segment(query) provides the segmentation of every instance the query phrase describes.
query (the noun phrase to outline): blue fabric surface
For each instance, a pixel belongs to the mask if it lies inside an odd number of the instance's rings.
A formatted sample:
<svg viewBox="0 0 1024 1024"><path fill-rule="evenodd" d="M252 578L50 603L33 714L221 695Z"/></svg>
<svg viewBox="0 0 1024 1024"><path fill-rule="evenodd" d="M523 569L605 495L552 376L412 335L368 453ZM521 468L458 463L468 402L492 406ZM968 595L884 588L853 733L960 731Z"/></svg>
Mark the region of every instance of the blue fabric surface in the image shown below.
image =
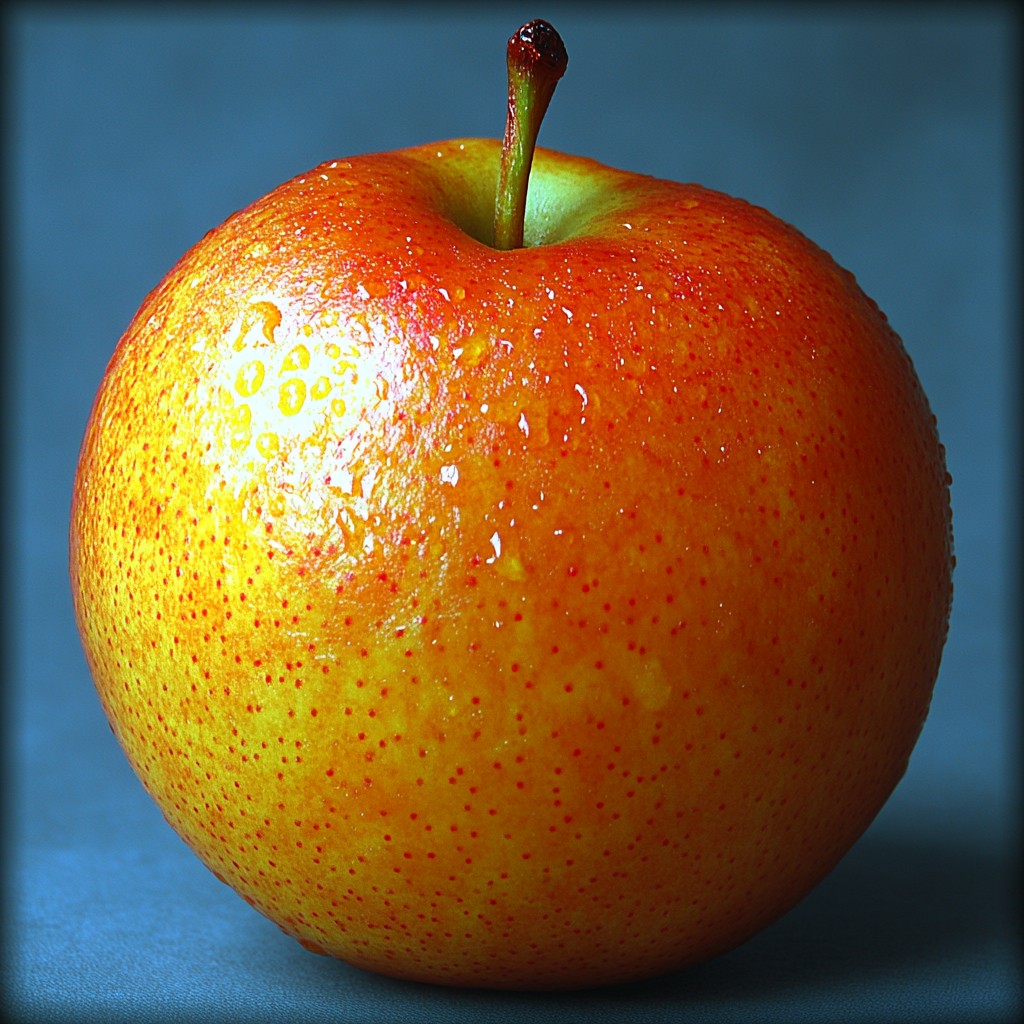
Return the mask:
<svg viewBox="0 0 1024 1024"><path fill-rule="evenodd" d="M7 7L9 117L4 119L10 185L8 384L13 410L6 615L10 648L4 707L6 766L4 1004L12 1021L927 1021L969 1023L1019 1020L1021 1012L1016 873L1018 755L1012 483L1018 466L1016 8L988 6ZM123 327L179 254L213 225L279 182L327 159L461 135L500 135L504 118L504 38L524 19L542 13L561 29L571 64L540 136L543 144L644 173L695 181L757 201L798 226L855 273L904 337L935 410L953 476L958 575L951 633L931 715L902 786L853 852L803 904L743 948L695 969L641 985L557 996L466 992L393 982L305 952L210 875L168 828L130 771L109 732L81 656L67 583L65 530L76 454L93 394Z"/></svg>

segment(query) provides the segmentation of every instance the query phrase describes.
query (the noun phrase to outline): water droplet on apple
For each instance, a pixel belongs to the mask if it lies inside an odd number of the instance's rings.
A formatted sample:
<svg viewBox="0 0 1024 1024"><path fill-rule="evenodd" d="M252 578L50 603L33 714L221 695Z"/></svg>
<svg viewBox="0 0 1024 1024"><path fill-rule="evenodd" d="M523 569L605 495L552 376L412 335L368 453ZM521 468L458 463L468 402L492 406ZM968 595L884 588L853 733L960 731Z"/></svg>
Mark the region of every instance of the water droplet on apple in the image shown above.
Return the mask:
<svg viewBox="0 0 1024 1024"><path fill-rule="evenodd" d="M459 471L457 466L453 464L451 465L442 465L440 472L440 478L442 483L447 483L454 486L458 483L459 475Z"/></svg>
<svg viewBox="0 0 1024 1024"><path fill-rule="evenodd" d="M502 549L501 539L499 534L496 530L489 538L494 554L485 560L489 564L494 564L497 559L500 558Z"/></svg>
<svg viewBox="0 0 1024 1024"><path fill-rule="evenodd" d="M329 394L332 389L332 385L329 379L325 376L321 375L315 381L310 391L312 398L319 400L324 398Z"/></svg>
<svg viewBox="0 0 1024 1024"><path fill-rule="evenodd" d="M648 655L634 676L636 692L642 707L646 710L654 711L659 710L666 705L671 695L672 687L666 678L664 670L660 660Z"/></svg>
<svg viewBox="0 0 1024 1024"><path fill-rule="evenodd" d="M368 501L371 497L378 473L378 467L372 466L363 473L360 482L360 492L363 498ZM363 516L364 519L368 517L369 511L368 508Z"/></svg>
<svg viewBox="0 0 1024 1024"><path fill-rule="evenodd" d="M753 319L761 316L762 310L761 304L753 294L742 294L740 299L745 311Z"/></svg>
<svg viewBox="0 0 1024 1024"><path fill-rule="evenodd" d="M306 382L300 378L290 378L281 385L279 399L279 409L284 416L293 416L300 412L305 402L306 396Z"/></svg>
<svg viewBox="0 0 1024 1024"><path fill-rule="evenodd" d="M266 432L259 435L256 440L256 447L260 454L265 458L271 458L278 454L279 450L279 438L277 434L272 432Z"/></svg>
<svg viewBox="0 0 1024 1024"><path fill-rule="evenodd" d="M253 347L275 343L274 333L281 323L282 319L281 311L275 303L261 300L250 304L242 315L240 327L233 347L239 351L248 345Z"/></svg>
<svg viewBox="0 0 1024 1024"><path fill-rule="evenodd" d="M310 364L310 353L308 349L305 345L300 343L294 347L286 356L282 364L281 372L303 370L307 369Z"/></svg>
<svg viewBox="0 0 1024 1024"><path fill-rule="evenodd" d="M228 416L229 421L234 428L243 428L251 425L252 415L251 410L248 404L243 403L232 408Z"/></svg>
<svg viewBox="0 0 1024 1024"><path fill-rule="evenodd" d="M520 413L520 426L522 430L522 420L528 421L528 434L530 442L530 447L544 447L550 442L549 417L549 410L546 402L538 401L533 403Z"/></svg>
<svg viewBox="0 0 1024 1024"><path fill-rule="evenodd" d="M461 348L458 357L463 364L470 367L474 367L480 364L488 350L489 346L488 338L481 336L471 336L463 340Z"/></svg>
<svg viewBox="0 0 1024 1024"><path fill-rule="evenodd" d="M251 439L251 431L245 429L233 433L230 440L230 447L235 451L242 451L247 448Z"/></svg>
<svg viewBox="0 0 1024 1024"><path fill-rule="evenodd" d="M235 390L243 397L250 397L256 394L262 385L265 375L265 367L261 360L256 359L245 363L238 370L235 381Z"/></svg>
<svg viewBox="0 0 1024 1024"><path fill-rule="evenodd" d="M496 563L496 567L500 574L511 581L520 582L526 579L526 571L520 559L514 555L507 553Z"/></svg>

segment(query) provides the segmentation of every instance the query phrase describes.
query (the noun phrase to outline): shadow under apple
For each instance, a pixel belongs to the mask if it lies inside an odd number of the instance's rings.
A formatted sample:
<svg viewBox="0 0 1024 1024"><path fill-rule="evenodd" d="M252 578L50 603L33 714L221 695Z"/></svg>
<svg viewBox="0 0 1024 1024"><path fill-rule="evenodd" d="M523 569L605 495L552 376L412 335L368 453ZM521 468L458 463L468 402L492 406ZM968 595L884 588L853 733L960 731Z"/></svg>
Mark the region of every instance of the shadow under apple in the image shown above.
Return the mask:
<svg viewBox="0 0 1024 1024"><path fill-rule="evenodd" d="M848 983L868 984L875 978L909 976L924 969L936 973L971 958L982 958L1004 944L1016 929L1016 873L1010 855L976 845L937 842L934 837L873 835L869 831L815 890L780 920L742 946L720 958L646 984L619 987L620 994L640 999L644 990L708 996L721 989L731 998L747 994L760 996L838 987Z"/></svg>
<svg viewBox="0 0 1024 1024"><path fill-rule="evenodd" d="M684 1007L699 1020L733 1019L724 1015L812 1000L819 1010L842 992L893 992L893 984L920 985L924 979L944 979L951 985L965 965L982 968L1019 943L1017 874L1012 855L987 846L908 835L896 837L868 832L823 882L787 915L745 944L712 961L653 980L579 992L555 993L507 993L457 990L394 981L316 958L325 971L344 970L334 983L374 990L374 998L387 989L387 1002L405 1000L429 1015L431 1006L447 1020L491 1019L494 1012L505 1014L500 1019L580 1021L673 1019Z"/></svg>

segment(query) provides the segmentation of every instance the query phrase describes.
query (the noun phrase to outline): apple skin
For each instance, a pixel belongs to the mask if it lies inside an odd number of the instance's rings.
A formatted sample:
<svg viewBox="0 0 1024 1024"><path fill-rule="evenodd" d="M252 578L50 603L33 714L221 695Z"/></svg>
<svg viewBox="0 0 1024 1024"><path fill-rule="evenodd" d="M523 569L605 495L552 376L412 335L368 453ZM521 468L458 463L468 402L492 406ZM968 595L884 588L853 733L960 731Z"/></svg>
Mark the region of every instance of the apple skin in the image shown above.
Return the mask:
<svg viewBox="0 0 1024 1024"><path fill-rule="evenodd" d="M75 609L90 670L116 737L164 816L214 873L306 947L388 975L451 985L535 989L582 987L648 977L714 956L746 940L805 896L865 830L902 776L925 719L947 630L953 565L949 481L933 415L902 343L850 274L790 226L761 209L711 190L622 172L543 149L535 157L524 248L502 253L489 246L499 143L459 140L325 164L279 187L205 236L147 298L113 354L87 426L74 488L70 557Z"/></svg>

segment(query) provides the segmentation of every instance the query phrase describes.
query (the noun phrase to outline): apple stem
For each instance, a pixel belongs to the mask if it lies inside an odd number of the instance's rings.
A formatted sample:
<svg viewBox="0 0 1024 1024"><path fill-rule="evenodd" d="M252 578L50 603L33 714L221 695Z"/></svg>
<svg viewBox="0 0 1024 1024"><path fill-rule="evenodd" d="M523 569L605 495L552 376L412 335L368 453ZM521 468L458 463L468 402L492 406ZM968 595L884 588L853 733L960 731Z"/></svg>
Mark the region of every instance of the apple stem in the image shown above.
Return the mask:
<svg viewBox="0 0 1024 1024"><path fill-rule="evenodd" d="M525 213L530 171L540 126L556 86L567 66L568 57L562 38L548 22L538 19L524 24L509 39L507 48L508 106L495 208L495 248L508 251L523 246Z"/></svg>

